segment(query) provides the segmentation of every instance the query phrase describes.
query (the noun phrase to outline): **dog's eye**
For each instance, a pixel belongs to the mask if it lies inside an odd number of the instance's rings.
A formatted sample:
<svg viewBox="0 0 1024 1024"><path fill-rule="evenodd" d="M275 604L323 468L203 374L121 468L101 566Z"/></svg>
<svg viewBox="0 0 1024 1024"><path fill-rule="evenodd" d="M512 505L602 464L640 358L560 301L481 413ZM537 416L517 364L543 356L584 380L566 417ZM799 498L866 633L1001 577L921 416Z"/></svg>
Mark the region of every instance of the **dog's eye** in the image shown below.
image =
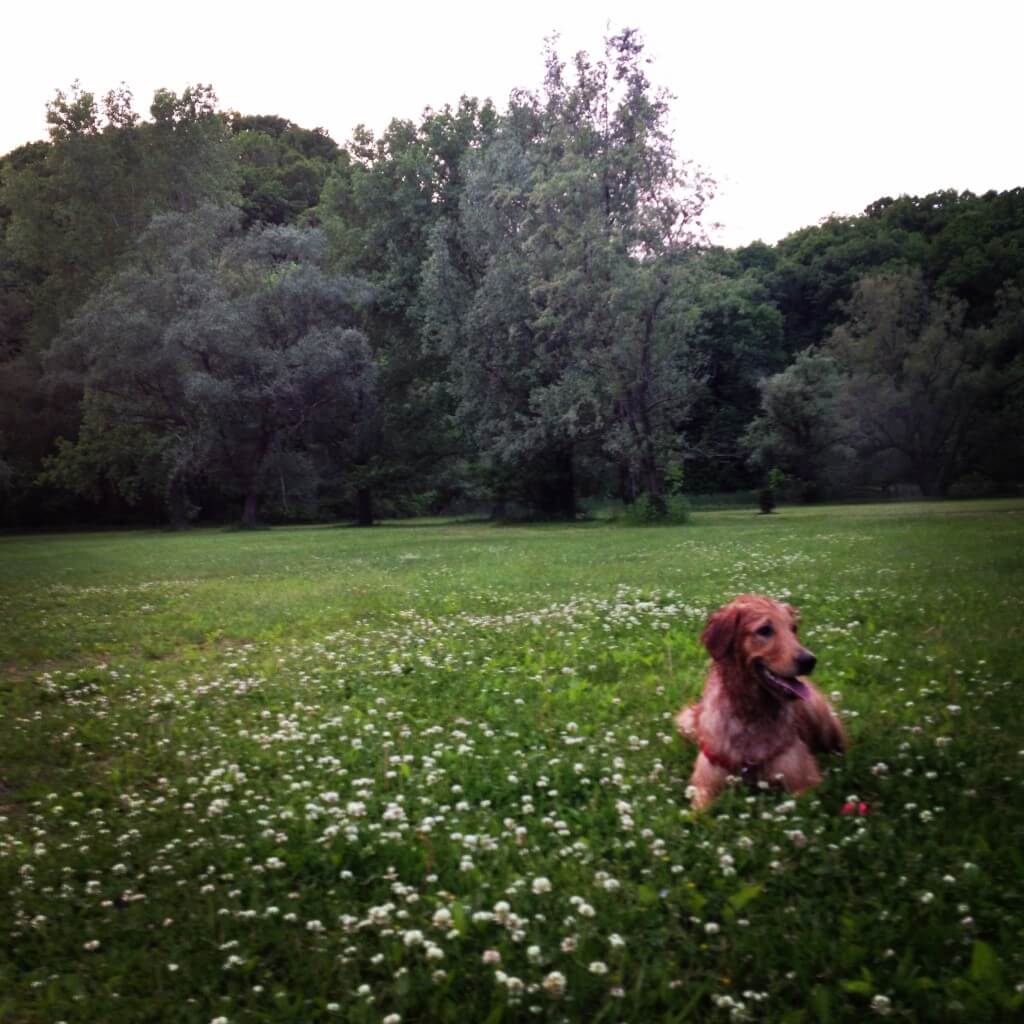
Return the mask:
<svg viewBox="0 0 1024 1024"><path fill-rule="evenodd" d="M758 636L765 637L771 637L774 633L774 627L770 624L764 624L755 631Z"/></svg>

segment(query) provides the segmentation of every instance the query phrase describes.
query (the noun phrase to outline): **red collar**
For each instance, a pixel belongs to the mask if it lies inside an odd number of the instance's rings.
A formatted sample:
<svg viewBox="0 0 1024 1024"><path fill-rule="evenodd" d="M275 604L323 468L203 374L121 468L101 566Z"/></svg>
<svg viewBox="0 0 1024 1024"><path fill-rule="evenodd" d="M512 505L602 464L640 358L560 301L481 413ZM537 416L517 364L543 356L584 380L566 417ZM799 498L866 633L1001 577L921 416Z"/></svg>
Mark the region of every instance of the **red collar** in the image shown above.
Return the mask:
<svg viewBox="0 0 1024 1024"><path fill-rule="evenodd" d="M733 776L746 776L755 771L774 756L774 754L760 762L744 762L738 763L713 752L702 739L699 744L701 752L711 764L724 770Z"/></svg>
<svg viewBox="0 0 1024 1024"><path fill-rule="evenodd" d="M752 765L743 765L737 772L737 767L734 762L714 753L702 739L699 744L701 752L711 764L724 770L734 775L753 767Z"/></svg>

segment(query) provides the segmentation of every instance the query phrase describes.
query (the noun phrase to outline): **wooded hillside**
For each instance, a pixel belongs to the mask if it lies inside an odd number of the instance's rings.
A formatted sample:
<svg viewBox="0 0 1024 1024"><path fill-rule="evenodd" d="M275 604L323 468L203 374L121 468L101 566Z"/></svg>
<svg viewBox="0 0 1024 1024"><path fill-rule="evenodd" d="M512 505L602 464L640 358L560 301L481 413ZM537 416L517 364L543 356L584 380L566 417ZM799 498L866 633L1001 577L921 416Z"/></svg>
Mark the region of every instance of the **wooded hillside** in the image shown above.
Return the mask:
<svg viewBox="0 0 1024 1024"><path fill-rule="evenodd" d="M49 141L27 144L0 158L0 519L3 525L358 518L470 508L571 518L583 497L641 498L650 517L664 516L675 493L757 488L773 468L806 500L906 485L929 496L1014 490L1024 475L1024 191L882 197L857 217L833 217L780 240L727 251L707 244L701 218L715 182L677 152L667 127L670 98L652 83L637 33L610 37L603 57L547 55L542 86L515 91L504 108L472 98L389 125L379 137L359 126L345 145L281 117L223 112L211 86L158 91L143 117L125 87L100 97L74 87L48 104Z"/></svg>

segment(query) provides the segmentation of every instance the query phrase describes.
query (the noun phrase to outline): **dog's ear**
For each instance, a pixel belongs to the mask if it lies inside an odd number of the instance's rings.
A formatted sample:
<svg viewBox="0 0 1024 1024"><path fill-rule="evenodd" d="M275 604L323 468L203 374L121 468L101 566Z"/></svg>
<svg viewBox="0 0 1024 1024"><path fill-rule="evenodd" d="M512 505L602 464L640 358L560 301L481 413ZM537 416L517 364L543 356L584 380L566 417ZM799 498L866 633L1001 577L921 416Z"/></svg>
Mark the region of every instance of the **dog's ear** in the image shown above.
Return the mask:
<svg viewBox="0 0 1024 1024"><path fill-rule="evenodd" d="M782 606L789 616L792 624L795 627L799 626L800 620L800 612L798 608L789 604L784 603Z"/></svg>
<svg viewBox="0 0 1024 1024"><path fill-rule="evenodd" d="M701 643L706 647L712 658L716 661L720 661L727 657L733 648L740 616L740 609L733 605L727 605L714 613L710 618L700 638Z"/></svg>

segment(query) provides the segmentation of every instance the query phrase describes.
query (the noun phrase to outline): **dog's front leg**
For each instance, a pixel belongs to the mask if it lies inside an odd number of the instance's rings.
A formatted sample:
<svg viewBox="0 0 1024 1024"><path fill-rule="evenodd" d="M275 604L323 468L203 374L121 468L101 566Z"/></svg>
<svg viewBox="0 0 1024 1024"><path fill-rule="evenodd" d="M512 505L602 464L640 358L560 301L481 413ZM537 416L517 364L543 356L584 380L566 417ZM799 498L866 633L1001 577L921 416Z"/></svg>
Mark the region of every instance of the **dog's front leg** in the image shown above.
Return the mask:
<svg viewBox="0 0 1024 1024"><path fill-rule="evenodd" d="M796 795L820 784L822 777L816 760L803 742L798 740L769 763L766 767L765 776L772 782L780 781L787 791Z"/></svg>
<svg viewBox="0 0 1024 1024"><path fill-rule="evenodd" d="M726 786L729 777L727 772L722 768L713 764L704 753L700 752L695 763L688 790L693 808L698 811L703 810L713 802Z"/></svg>
<svg viewBox="0 0 1024 1024"><path fill-rule="evenodd" d="M683 707L674 718L675 725L680 735L694 743L698 743L698 726L701 707L701 702Z"/></svg>

